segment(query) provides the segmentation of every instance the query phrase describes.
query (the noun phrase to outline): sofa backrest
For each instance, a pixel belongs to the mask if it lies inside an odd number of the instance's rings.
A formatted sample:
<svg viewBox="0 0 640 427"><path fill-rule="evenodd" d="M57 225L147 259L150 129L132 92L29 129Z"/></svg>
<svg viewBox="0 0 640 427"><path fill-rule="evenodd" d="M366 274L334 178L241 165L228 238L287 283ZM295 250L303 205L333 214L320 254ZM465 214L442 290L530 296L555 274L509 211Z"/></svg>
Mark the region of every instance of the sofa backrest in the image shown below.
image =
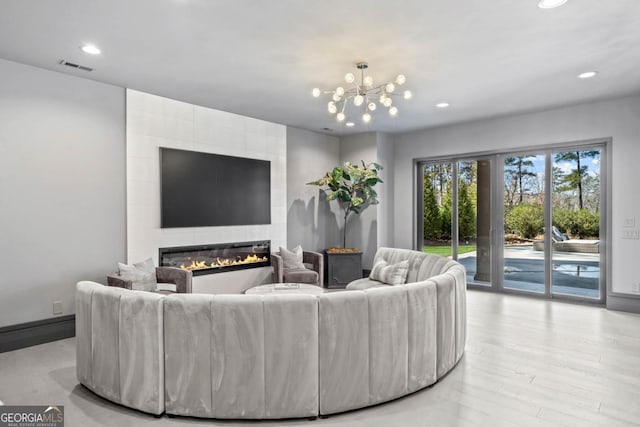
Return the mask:
<svg viewBox="0 0 640 427"><path fill-rule="evenodd" d="M326 293L319 296L319 390L320 412L324 414L340 412L375 404L397 398L432 384L436 381L437 343L437 304L436 285L432 281L402 286L390 286L345 292ZM444 331L447 335L455 331Z"/></svg>
<svg viewBox="0 0 640 427"><path fill-rule="evenodd" d="M150 292L126 290L122 288L105 286L95 282L83 281L77 284L76 299L76 367L78 380L96 393L112 401L150 413L157 414L164 412L165 405L164 394L164 296Z"/></svg>
<svg viewBox="0 0 640 427"><path fill-rule="evenodd" d="M453 268L460 266L460 264L452 260L436 255L424 253L412 250L381 247L378 250L374 258L373 265L380 260L383 260L390 264L394 264L405 260L409 260L409 268L406 283L411 283L425 280L444 273Z"/></svg>
<svg viewBox="0 0 640 427"><path fill-rule="evenodd" d="M165 340L166 412L177 415L220 418L282 418L315 416L318 412L318 304L315 296L303 294L250 295L174 294L165 299Z"/></svg>

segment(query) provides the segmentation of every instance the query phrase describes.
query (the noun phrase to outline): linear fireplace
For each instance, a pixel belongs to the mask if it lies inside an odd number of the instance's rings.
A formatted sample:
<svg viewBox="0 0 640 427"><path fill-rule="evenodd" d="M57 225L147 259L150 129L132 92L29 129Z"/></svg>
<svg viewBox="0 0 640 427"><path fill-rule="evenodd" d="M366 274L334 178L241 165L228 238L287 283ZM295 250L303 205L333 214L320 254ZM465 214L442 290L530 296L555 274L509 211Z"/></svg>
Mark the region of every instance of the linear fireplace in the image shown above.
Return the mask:
<svg viewBox="0 0 640 427"><path fill-rule="evenodd" d="M270 241L253 241L251 242L244 242L163 248L159 248L159 262L160 266L174 267L193 271L193 275L196 276L236 270L270 266Z"/></svg>

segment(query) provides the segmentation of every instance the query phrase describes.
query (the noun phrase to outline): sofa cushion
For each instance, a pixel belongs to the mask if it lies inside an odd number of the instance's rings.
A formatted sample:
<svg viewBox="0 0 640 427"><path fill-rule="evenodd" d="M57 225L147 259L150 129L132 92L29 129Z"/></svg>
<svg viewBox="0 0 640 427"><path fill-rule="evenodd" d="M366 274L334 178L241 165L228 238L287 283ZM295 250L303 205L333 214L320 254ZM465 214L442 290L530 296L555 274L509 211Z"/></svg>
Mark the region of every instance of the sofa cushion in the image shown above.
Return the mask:
<svg viewBox="0 0 640 427"><path fill-rule="evenodd" d="M383 260L379 260L373 267L369 277L371 279L391 285L400 285L406 282L409 265L409 261L405 260L395 264L390 264Z"/></svg>
<svg viewBox="0 0 640 427"><path fill-rule="evenodd" d="M409 262L409 270L407 276L406 283L411 283L429 279L430 277L438 275L459 264L456 262L447 258L439 256L406 249L390 248L380 247L376 253L373 263L375 265L378 261L383 260L390 264L394 264L406 260Z"/></svg>
<svg viewBox="0 0 640 427"><path fill-rule="evenodd" d="M285 283L295 283L318 284L318 273L314 271L306 269L289 269L285 268L283 272L283 279Z"/></svg>
<svg viewBox="0 0 640 427"><path fill-rule="evenodd" d="M383 283L369 278L363 278L361 279L357 279L349 283L346 287L347 290L362 290L371 288L382 287L388 287L389 285Z"/></svg>
<svg viewBox="0 0 640 427"><path fill-rule="evenodd" d="M298 246L291 250L280 246L280 255L283 261L283 267L286 269L304 269L305 267L303 263L303 250L299 244Z"/></svg>

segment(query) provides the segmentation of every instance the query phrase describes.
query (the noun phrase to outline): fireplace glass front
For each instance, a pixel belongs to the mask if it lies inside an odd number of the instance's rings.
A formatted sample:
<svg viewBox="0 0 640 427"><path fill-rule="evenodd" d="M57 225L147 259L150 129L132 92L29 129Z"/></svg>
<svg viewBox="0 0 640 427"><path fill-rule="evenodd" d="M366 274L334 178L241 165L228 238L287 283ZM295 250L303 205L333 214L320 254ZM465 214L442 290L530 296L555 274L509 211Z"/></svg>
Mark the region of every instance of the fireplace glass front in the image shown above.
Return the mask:
<svg viewBox="0 0 640 427"><path fill-rule="evenodd" d="M159 254L160 266L174 267L193 271L194 276L244 269L270 266L270 241L254 241L252 242L242 242L181 247L159 248Z"/></svg>

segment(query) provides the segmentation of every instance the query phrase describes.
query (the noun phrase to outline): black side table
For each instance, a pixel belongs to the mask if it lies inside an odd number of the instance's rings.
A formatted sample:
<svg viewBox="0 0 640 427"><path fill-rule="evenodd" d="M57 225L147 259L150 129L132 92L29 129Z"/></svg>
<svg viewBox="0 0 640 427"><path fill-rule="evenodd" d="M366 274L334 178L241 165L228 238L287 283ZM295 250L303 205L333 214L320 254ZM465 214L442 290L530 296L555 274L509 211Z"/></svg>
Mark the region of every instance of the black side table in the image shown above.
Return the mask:
<svg viewBox="0 0 640 427"><path fill-rule="evenodd" d="M325 255L327 270L327 288L343 288L352 281L357 279L362 278L362 252L344 253L330 253L325 250Z"/></svg>

